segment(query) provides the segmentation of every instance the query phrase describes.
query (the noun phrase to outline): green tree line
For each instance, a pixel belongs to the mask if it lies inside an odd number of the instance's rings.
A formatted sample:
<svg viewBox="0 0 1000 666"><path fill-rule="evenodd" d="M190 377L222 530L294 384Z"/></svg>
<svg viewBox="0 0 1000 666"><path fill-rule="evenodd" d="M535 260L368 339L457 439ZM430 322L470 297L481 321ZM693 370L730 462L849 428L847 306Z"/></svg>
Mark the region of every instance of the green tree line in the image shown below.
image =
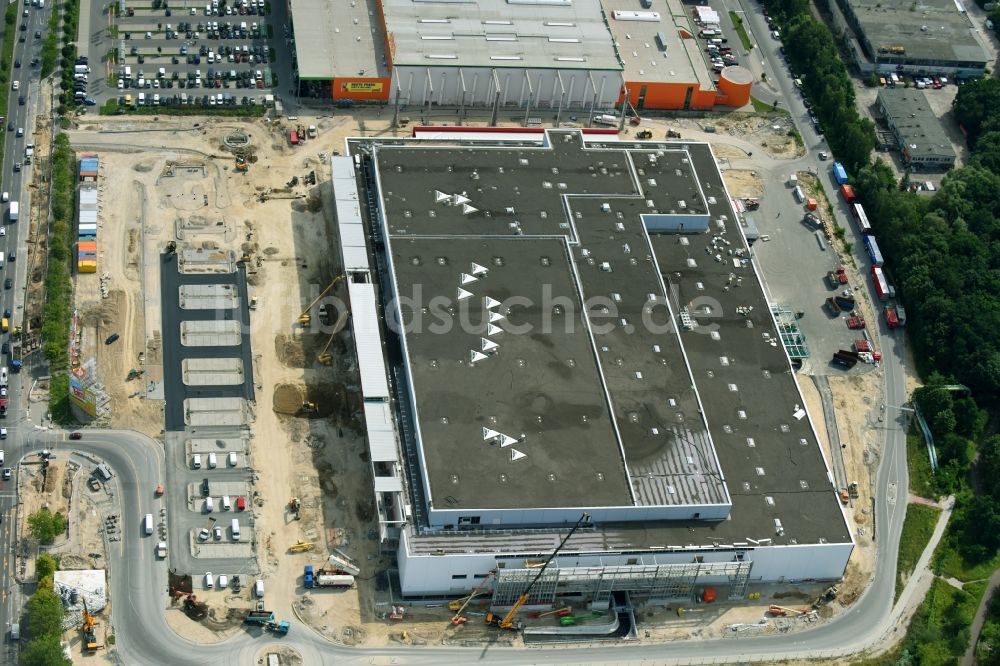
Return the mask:
<svg viewBox="0 0 1000 666"><path fill-rule="evenodd" d="M26 629L28 641L20 651L19 660L20 666L70 666L71 662L64 657L61 643L62 631L61 625L65 612L62 601L54 590L53 577L58 567L58 561L47 553L42 553L36 561L36 578L38 582L35 592L26 604Z"/></svg>

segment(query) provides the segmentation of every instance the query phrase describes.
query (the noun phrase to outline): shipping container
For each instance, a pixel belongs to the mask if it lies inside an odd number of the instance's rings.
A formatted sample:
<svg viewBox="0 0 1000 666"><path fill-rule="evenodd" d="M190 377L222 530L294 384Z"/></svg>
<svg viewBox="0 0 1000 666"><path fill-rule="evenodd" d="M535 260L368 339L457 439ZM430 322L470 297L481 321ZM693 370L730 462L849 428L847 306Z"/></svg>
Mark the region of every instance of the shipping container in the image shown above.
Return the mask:
<svg viewBox="0 0 1000 666"><path fill-rule="evenodd" d="M77 265L77 273L96 273L97 269L96 261L79 261Z"/></svg>
<svg viewBox="0 0 1000 666"><path fill-rule="evenodd" d="M899 326L899 322L896 309L893 305L886 305L884 308L884 313L887 325L891 329L897 328Z"/></svg>
<svg viewBox="0 0 1000 666"><path fill-rule="evenodd" d="M879 267L883 266L884 261L874 235L866 235L864 238L864 245L873 266Z"/></svg>
<svg viewBox="0 0 1000 666"><path fill-rule="evenodd" d="M832 170L835 180L838 185L843 185L847 183L848 177L845 169L840 162L835 162L833 165Z"/></svg>
<svg viewBox="0 0 1000 666"><path fill-rule="evenodd" d="M885 301L890 298L891 288L881 267L873 266L871 269L873 283L876 293L881 301Z"/></svg>
<svg viewBox="0 0 1000 666"><path fill-rule="evenodd" d="M97 251L97 245L96 241L91 240L89 241L80 241L78 244L78 251Z"/></svg>
<svg viewBox="0 0 1000 666"><path fill-rule="evenodd" d="M298 133L295 131L291 131L289 134L290 145L299 145L299 140Z"/></svg>
<svg viewBox="0 0 1000 666"><path fill-rule="evenodd" d="M852 187L848 184L842 184L840 188L841 193L845 201L849 204L854 203L856 197Z"/></svg>
<svg viewBox="0 0 1000 666"><path fill-rule="evenodd" d="M868 234L872 233L872 228L865 211L862 205L858 203L854 203L851 207L852 214L857 224L859 232L863 234Z"/></svg>

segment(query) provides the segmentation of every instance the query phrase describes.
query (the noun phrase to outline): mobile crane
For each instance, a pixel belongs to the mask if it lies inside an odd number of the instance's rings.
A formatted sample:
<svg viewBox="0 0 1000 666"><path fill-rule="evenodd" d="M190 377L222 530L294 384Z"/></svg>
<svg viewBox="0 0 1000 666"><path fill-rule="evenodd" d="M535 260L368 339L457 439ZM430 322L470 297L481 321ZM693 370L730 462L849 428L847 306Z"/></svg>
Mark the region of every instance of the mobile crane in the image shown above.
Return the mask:
<svg viewBox="0 0 1000 666"><path fill-rule="evenodd" d="M449 609L456 612L451 621L451 626L457 626L463 624L468 620L462 614L466 607L471 603L474 598L480 594L491 578L496 573L495 569L490 571L478 586L466 597L449 602Z"/></svg>
<svg viewBox="0 0 1000 666"><path fill-rule="evenodd" d="M590 519L589 513L584 512L581 517L539 569L535 576L522 594L515 602L507 614L500 618L492 612L486 613L485 624L508 630L516 630L520 627L514 623L520 610L529 600L531 591L551 562L555 558L579 527Z"/></svg>

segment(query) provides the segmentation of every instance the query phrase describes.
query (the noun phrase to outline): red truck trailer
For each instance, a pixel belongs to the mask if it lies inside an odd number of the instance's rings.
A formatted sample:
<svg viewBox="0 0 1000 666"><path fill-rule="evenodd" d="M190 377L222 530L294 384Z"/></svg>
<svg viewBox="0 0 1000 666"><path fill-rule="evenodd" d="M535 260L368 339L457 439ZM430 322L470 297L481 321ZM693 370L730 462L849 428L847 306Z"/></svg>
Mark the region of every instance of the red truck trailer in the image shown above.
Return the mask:
<svg viewBox="0 0 1000 666"><path fill-rule="evenodd" d="M853 189L850 185L846 183L840 186L840 191L846 203L851 204L855 202L856 196Z"/></svg>
<svg viewBox="0 0 1000 666"><path fill-rule="evenodd" d="M874 288L880 300L885 302L890 296L890 288L887 280L881 267L877 267L873 266L871 270Z"/></svg>

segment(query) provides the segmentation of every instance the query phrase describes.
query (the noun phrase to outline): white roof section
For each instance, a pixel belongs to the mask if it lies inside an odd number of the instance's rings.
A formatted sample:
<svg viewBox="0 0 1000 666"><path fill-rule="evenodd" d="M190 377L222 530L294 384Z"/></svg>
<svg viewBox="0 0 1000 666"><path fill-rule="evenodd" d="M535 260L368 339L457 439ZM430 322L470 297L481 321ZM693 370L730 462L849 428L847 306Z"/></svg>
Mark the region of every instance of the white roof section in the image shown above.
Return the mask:
<svg viewBox="0 0 1000 666"><path fill-rule="evenodd" d="M92 224L96 225L98 216L97 211L81 210L79 213L79 221L82 226L88 224Z"/></svg>
<svg viewBox="0 0 1000 666"><path fill-rule="evenodd" d="M386 29L394 46L394 65L461 67L575 69L620 71L621 67L601 11L600 0L476 0L438 1L416 0L383 0Z"/></svg>
<svg viewBox="0 0 1000 666"><path fill-rule="evenodd" d="M361 211L353 160L350 156L333 156L331 161L336 217L342 257L345 272L369 271L369 262L365 239L366 235Z"/></svg>
<svg viewBox="0 0 1000 666"><path fill-rule="evenodd" d="M394 477L376 476L374 479L374 488L376 492L402 492L402 479L399 477Z"/></svg>
<svg viewBox="0 0 1000 666"><path fill-rule="evenodd" d="M658 1L654 6L660 8L657 12L658 20L622 20L614 18L617 12L629 12L636 15L638 3L633 0L601 0L609 26L623 63L625 80L631 82L699 83L706 90L714 86L697 39L686 39L681 36L682 30L696 36L700 29L693 24L685 7L679 0L665 0L667 11L663 11L663 5ZM666 50L661 49L657 42L658 32L666 41Z"/></svg>
<svg viewBox="0 0 1000 666"><path fill-rule="evenodd" d="M348 282L348 287L354 340L358 357L363 399L389 399L389 390L386 372L386 364L383 352L379 327L378 306L374 284Z"/></svg>
<svg viewBox="0 0 1000 666"><path fill-rule="evenodd" d="M397 462L398 458L390 403L383 400L369 400L364 402L364 410L371 462Z"/></svg>
<svg viewBox="0 0 1000 666"><path fill-rule="evenodd" d="M331 79L337 76L371 78L389 76L385 49L384 32L378 17L377 0L290 0L291 20L294 32L300 78L305 79Z"/></svg>

